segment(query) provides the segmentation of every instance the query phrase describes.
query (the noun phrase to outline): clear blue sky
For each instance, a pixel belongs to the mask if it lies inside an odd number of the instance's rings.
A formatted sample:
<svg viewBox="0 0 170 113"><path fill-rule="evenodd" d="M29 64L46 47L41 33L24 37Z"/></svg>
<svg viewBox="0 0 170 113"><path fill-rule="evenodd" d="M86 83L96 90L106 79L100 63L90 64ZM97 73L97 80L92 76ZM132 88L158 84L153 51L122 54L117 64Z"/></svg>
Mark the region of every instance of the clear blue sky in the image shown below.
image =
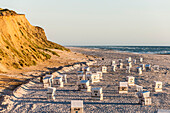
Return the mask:
<svg viewBox="0 0 170 113"><path fill-rule="evenodd" d="M48 39L63 45L170 45L170 0L0 0L0 8L8 8L14 10L19 13L24 13L32 25L37 25L45 29Z"/></svg>

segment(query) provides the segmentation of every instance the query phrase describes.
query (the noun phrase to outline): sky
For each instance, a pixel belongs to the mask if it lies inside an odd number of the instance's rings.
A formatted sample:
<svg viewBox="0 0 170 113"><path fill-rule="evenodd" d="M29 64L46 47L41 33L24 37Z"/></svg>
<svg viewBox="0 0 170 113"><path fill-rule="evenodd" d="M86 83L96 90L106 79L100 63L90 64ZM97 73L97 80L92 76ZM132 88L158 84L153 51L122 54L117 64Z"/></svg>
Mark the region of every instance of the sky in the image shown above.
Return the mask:
<svg viewBox="0 0 170 113"><path fill-rule="evenodd" d="M18 13L23 13L32 25L42 27L45 31L48 39L54 42L58 43L62 45L127 45L131 46L136 45L145 45L150 46L154 45L159 46L170 46L170 0L0 0L0 7L9 9L14 10Z"/></svg>

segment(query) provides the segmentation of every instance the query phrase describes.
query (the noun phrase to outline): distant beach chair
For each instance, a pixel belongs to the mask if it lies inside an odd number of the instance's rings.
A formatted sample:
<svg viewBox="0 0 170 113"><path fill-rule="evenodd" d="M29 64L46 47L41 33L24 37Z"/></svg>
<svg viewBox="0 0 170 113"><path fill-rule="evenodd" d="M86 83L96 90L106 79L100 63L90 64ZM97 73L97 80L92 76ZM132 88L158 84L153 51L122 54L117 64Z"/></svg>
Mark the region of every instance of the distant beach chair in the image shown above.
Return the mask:
<svg viewBox="0 0 170 113"><path fill-rule="evenodd" d="M133 59L133 64L136 64L136 59Z"/></svg>
<svg viewBox="0 0 170 113"><path fill-rule="evenodd" d="M126 58L126 63L131 62L131 57L127 57L129 58Z"/></svg>
<svg viewBox="0 0 170 113"><path fill-rule="evenodd" d="M117 65L116 64L116 63L113 59L111 62L111 66Z"/></svg>
<svg viewBox="0 0 170 113"><path fill-rule="evenodd" d="M130 62L128 62L127 65L128 66L131 68L132 68L132 63Z"/></svg>
<svg viewBox="0 0 170 113"><path fill-rule="evenodd" d="M151 71L151 65L150 64L146 64L145 67L146 71Z"/></svg>
<svg viewBox="0 0 170 113"><path fill-rule="evenodd" d="M94 81L94 75L93 74L89 74L85 76L86 80L88 80L92 85Z"/></svg>
<svg viewBox="0 0 170 113"><path fill-rule="evenodd" d="M71 108L70 111L71 109L71 113L83 113L83 100L71 100Z"/></svg>
<svg viewBox="0 0 170 113"><path fill-rule="evenodd" d="M121 70L123 67L123 63L119 63L118 66Z"/></svg>
<svg viewBox="0 0 170 113"><path fill-rule="evenodd" d="M124 93L128 93L128 82L119 82L119 88L118 86L119 94Z"/></svg>
<svg viewBox="0 0 170 113"><path fill-rule="evenodd" d="M78 85L78 90L81 91L85 91L90 92L91 91L91 87L90 84L88 80L81 80Z"/></svg>
<svg viewBox="0 0 170 113"><path fill-rule="evenodd" d="M143 69L141 70L145 70L145 64L139 64L139 66Z"/></svg>
<svg viewBox="0 0 170 113"><path fill-rule="evenodd" d="M62 77L55 77L52 82L53 83L53 87L64 87L62 79Z"/></svg>
<svg viewBox="0 0 170 113"><path fill-rule="evenodd" d="M154 72L159 72L159 65L154 65L153 68Z"/></svg>
<svg viewBox="0 0 170 113"><path fill-rule="evenodd" d="M78 81L85 80L85 74L78 74L77 77L78 77Z"/></svg>
<svg viewBox="0 0 170 113"><path fill-rule="evenodd" d="M129 86L134 86L135 84L135 77L131 76L127 76L127 81Z"/></svg>
<svg viewBox="0 0 170 113"><path fill-rule="evenodd" d="M51 77L48 77L48 76L44 78L43 81L44 88L47 88L52 86L52 81Z"/></svg>
<svg viewBox="0 0 170 113"><path fill-rule="evenodd" d="M141 67L137 67L136 69L138 74L140 74L138 75L142 74L142 68Z"/></svg>
<svg viewBox="0 0 170 113"><path fill-rule="evenodd" d="M100 71L95 72L98 74L99 74L99 78L102 79L103 79L103 73Z"/></svg>
<svg viewBox="0 0 170 113"><path fill-rule="evenodd" d="M150 91L141 91L137 93L139 100L139 104L144 105L151 105L151 102Z"/></svg>
<svg viewBox="0 0 170 113"><path fill-rule="evenodd" d="M128 66L126 66L126 73L130 73L131 72L131 68Z"/></svg>
<svg viewBox="0 0 170 113"><path fill-rule="evenodd" d="M50 100L52 99L55 100L55 94L56 88L52 87L48 87L47 90L48 90L47 93L47 99L51 99Z"/></svg>
<svg viewBox="0 0 170 113"><path fill-rule="evenodd" d="M96 73L91 73L93 74L87 74L86 76L86 80L87 80L91 81L89 82L93 84L95 82L100 82L100 75Z"/></svg>
<svg viewBox="0 0 170 113"><path fill-rule="evenodd" d="M116 72L116 69L117 65L113 65L112 67L112 71L115 72Z"/></svg>
<svg viewBox="0 0 170 113"><path fill-rule="evenodd" d="M106 66L102 66L102 73L107 73L107 67Z"/></svg>
<svg viewBox="0 0 170 113"><path fill-rule="evenodd" d="M143 91L143 86L136 85L136 91L138 92Z"/></svg>
<svg viewBox="0 0 170 113"><path fill-rule="evenodd" d="M67 74L60 74L57 76L55 77L61 77L63 82L66 83L67 83Z"/></svg>
<svg viewBox="0 0 170 113"><path fill-rule="evenodd" d="M93 83L98 82L100 82L100 75L96 73L92 73L93 77Z"/></svg>
<svg viewBox="0 0 170 113"><path fill-rule="evenodd" d="M160 81L154 81L153 88L154 91L157 92L162 92L162 82Z"/></svg>
<svg viewBox="0 0 170 113"><path fill-rule="evenodd" d="M141 57L140 56L139 62L142 63L143 62L143 58Z"/></svg>
<svg viewBox="0 0 170 113"><path fill-rule="evenodd" d="M103 97L102 88L98 87L96 88L92 88L91 96L93 100L103 100Z"/></svg>

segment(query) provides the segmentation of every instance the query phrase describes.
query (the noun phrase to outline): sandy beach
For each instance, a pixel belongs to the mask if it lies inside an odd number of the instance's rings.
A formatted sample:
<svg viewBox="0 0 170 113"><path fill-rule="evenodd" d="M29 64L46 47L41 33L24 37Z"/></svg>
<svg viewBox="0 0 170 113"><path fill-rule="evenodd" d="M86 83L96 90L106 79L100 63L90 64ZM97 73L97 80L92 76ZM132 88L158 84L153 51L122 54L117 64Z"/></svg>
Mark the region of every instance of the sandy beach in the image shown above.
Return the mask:
<svg viewBox="0 0 170 113"><path fill-rule="evenodd" d="M64 84L64 88L57 88L55 95L56 99L54 100L47 100L47 89L43 88L43 84L40 82L40 77L32 77L32 79L26 83L16 88L13 92L8 95L5 95L1 105L1 112L12 112L10 113L27 112L31 113L34 112L49 112L66 113L70 112L70 104L71 100L83 100L84 104L84 111L87 113L103 113L101 112L110 113L135 113L133 112L142 113L156 113L159 109L163 109L170 110L170 55L141 54L136 54L123 52L119 52L108 50L92 49L69 47L69 48L73 52L65 54L63 52L59 60L63 67L70 61L71 66L67 66L70 68L63 68L60 70L54 70L56 69L54 61L57 58L53 58L53 63L51 60L51 64L48 60L48 67L52 70L50 73L57 71L67 74L68 83ZM87 62L91 59L97 61L96 65L90 66L91 72L101 71L101 66L105 64L108 68L108 73L103 73L103 78L100 82L91 84L92 88L95 87L102 87L104 96L103 101L93 101L91 98L91 93L78 91L77 80L77 76L76 72L80 69L80 64L78 68L74 68L74 63L79 62ZM160 72L155 72L151 71L149 72L143 71L142 75L138 75L136 72L136 67L140 64L134 64L131 73L126 73L125 69L119 69L115 72L111 72L111 61L114 60L118 63L118 59L122 59L124 60L129 57L133 59L138 59L141 57L144 59L143 64L158 65L160 66ZM152 104L148 106L143 106L138 104L138 99L135 95L135 87L129 87L128 94L119 94L118 91L119 82L126 81L127 76L135 76L135 84L143 86L144 89L151 92ZM163 81L163 91L158 93L152 91L152 86L155 81ZM27 68L19 73L23 73L19 75L28 74L32 72L37 73L37 75L42 74L41 70L45 69L42 63L39 69L35 67L30 67L38 70L31 71ZM66 55L68 60L63 59ZM13 72L13 74L17 74L17 72ZM42 72L46 72L45 70ZM104 58L104 60L101 59Z"/></svg>

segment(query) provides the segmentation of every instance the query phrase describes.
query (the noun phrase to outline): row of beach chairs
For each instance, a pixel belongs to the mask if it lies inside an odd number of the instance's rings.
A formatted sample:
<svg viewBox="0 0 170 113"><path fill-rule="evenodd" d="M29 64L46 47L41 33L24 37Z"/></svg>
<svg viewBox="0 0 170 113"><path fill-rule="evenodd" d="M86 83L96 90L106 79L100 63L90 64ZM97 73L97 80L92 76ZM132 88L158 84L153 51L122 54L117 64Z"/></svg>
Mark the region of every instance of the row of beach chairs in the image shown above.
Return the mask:
<svg viewBox="0 0 170 113"><path fill-rule="evenodd" d="M107 66L103 66L101 67L101 71L97 71L94 73L93 74L90 70L90 65L92 65L96 63L97 62L92 62L94 63L88 63L88 66L84 67L81 68L80 71L77 71L77 81L78 90L80 91L91 92L91 96L93 100L103 100L103 96L102 89L101 87L97 87L91 88L90 84L92 84L98 82L103 79L103 73L107 73ZM143 90L143 87L135 84L135 77L131 76L127 76L127 77L126 81L122 82L119 82L119 85L118 90L119 94L126 93L128 93L128 88L129 86L133 86L136 87L136 93L135 93L139 100L139 103L143 105L151 105L151 102L150 91L147 91ZM48 89L47 94L47 98L55 100L55 94L56 88L60 87L64 87L64 83L67 83L67 75L65 74L62 75L60 74L56 76L50 75L46 75L43 80L44 88L46 88ZM83 101L81 100L72 100L71 103L71 113L75 113L76 111L79 113L83 113ZM112 61L111 64L112 68L114 73L115 72L117 68L122 69L123 68L123 64L122 59L119 59L117 65L115 61ZM139 67L136 68L138 74L142 74L141 71L146 69L147 71L151 70L151 66L149 64L145 65L143 64L139 64ZM155 81L153 85L153 90L156 92L161 92L162 90L162 82L158 81ZM131 72L129 71L132 67L131 57L130 57L125 60L126 64L126 68L129 74ZM139 61L141 63L143 62L143 58L140 58ZM157 67L153 69L155 70L159 70L159 66L156 66ZM134 64L136 64L136 60L134 58L133 63Z"/></svg>

